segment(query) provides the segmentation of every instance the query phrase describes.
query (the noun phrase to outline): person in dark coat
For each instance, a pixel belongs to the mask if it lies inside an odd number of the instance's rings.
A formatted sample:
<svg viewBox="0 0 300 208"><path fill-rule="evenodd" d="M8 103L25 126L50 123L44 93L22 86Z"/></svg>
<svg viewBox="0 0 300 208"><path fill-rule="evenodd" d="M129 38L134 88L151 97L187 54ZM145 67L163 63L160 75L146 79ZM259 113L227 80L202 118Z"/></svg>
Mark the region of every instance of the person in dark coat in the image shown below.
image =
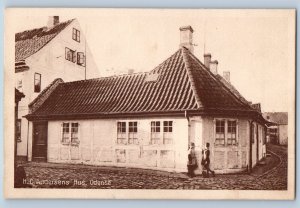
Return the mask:
<svg viewBox="0 0 300 208"><path fill-rule="evenodd" d="M203 172L202 173L203 176L205 177L209 177L209 173L211 173L213 177L215 176L215 172L210 169L210 152L209 148L210 144L208 143L206 143L205 147L202 151L202 158L201 163Z"/></svg>
<svg viewBox="0 0 300 208"><path fill-rule="evenodd" d="M188 171L187 175L190 177L195 177L195 173L194 172L197 167L198 167L197 162L195 151L195 145L196 144L192 143L191 144L188 151L188 158L187 167Z"/></svg>

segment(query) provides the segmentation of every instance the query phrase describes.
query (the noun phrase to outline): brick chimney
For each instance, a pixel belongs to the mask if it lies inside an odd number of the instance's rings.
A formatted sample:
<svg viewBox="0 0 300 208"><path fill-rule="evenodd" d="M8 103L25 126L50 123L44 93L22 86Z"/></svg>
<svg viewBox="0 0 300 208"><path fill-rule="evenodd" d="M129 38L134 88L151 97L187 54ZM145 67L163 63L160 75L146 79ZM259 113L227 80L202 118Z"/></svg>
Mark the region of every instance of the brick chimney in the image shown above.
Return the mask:
<svg viewBox="0 0 300 208"><path fill-rule="evenodd" d="M55 25L59 24L59 16L49 16L47 26L48 27L50 28L51 27L57 26Z"/></svg>
<svg viewBox="0 0 300 208"><path fill-rule="evenodd" d="M134 73L134 69L128 69L128 74L133 74Z"/></svg>
<svg viewBox="0 0 300 208"><path fill-rule="evenodd" d="M212 61L211 60L209 67L210 67L210 71L216 75L217 73L218 75L218 61L216 60Z"/></svg>
<svg viewBox="0 0 300 208"><path fill-rule="evenodd" d="M206 53L205 55L204 53L204 64L209 70L210 68L211 58L211 54L210 53Z"/></svg>
<svg viewBox="0 0 300 208"><path fill-rule="evenodd" d="M190 26L183 26L181 27L180 28L180 47L184 46L184 47L188 48L191 53L194 53L193 40L193 31L194 31L192 27Z"/></svg>
<svg viewBox="0 0 300 208"><path fill-rule="evenodd" d="M230 71L224 71L223 73L223 77L229 84L230 82Z"/></svg>

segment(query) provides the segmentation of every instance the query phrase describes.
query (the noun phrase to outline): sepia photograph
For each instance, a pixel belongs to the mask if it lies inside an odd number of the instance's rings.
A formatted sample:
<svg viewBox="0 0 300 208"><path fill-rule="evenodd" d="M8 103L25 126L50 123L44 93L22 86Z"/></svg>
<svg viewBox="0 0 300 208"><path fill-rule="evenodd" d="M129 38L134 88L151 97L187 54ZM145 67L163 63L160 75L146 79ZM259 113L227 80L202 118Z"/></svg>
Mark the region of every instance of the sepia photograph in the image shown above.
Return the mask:
<svg viewBox="0 0 300 208"><path fill-rule="evenodd" d="M294 199L295 185L295 10L225 10L191 9L52 9L8 8L5 12L5 84L5 114L5 192L7 198L94 198L143 199Z"/></svg>

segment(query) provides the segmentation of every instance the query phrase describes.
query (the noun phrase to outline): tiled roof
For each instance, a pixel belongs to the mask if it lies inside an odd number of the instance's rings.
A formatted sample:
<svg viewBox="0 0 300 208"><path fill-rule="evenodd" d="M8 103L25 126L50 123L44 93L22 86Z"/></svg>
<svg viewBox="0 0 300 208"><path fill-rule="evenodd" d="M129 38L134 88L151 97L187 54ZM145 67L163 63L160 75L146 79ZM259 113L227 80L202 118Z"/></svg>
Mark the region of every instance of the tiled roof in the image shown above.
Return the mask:
<svg viewBox="0 0 300 208"><path fill-rule="evenodd" d="M232 84L224 79L221 75L217 74L216 75L215 74L216 78L220 80L227 88L231 90L231 92L237 96L241 101L247 104L249 104L249 103L238 91Z"/></svg>
<svg viewBox="0 0 300 208"><path fill-rule="evenodd" d="M264 114L263 112L263 116L266 120L270 120L269 121L277 124L286 125L288 124L288 113L286 112L265 112Z"/></svg>
<svg viewBox="0 0 300 208"><path fill-rule="evenodd" d="M77 115L92 115L125 114L169 112L183 112L187 110L194 111L216 110L223 111L254 111L250 106L242 101L234 94L221 82L192 54L185 48L183 47L164 62L148 73L140 73L117 76L63 83L59 84L42 106L32 113L29 117Z"/></svg>
<svg viewBox="0 0 300 208"><path fill-rule="evenodd" d="M48 43L58 34L70 24L73 20L70 20L60 23L55 26L50 28L46 27L43 27L25 31L18 33L15 34L15 60L16 62L24 60L38 51L42 48Z"/></svg>

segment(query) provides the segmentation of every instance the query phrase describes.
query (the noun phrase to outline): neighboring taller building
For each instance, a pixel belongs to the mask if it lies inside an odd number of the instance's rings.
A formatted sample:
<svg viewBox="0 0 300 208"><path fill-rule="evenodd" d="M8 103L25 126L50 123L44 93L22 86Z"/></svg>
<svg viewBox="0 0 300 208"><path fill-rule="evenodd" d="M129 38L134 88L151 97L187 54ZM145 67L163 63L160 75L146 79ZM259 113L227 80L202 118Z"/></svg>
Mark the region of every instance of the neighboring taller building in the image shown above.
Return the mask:
<svg viewBox="0 0 300 208"><path fill-rule="evenodd" d="M15 83L16 89L25 94L25 98L21 100L19 104L17 124L19 132L17 151L17 155L27 157L28 121L22 117L28 113L28 104L34 100L43 90L47 86L56 78L61 78L67 81L83 80L87 78L94 78L99 77L99 73L83 34L78 21L74 19L63 22L59 22L59 16L50 16L47 26L39 28L28 30L15 34Z"/></svg>

